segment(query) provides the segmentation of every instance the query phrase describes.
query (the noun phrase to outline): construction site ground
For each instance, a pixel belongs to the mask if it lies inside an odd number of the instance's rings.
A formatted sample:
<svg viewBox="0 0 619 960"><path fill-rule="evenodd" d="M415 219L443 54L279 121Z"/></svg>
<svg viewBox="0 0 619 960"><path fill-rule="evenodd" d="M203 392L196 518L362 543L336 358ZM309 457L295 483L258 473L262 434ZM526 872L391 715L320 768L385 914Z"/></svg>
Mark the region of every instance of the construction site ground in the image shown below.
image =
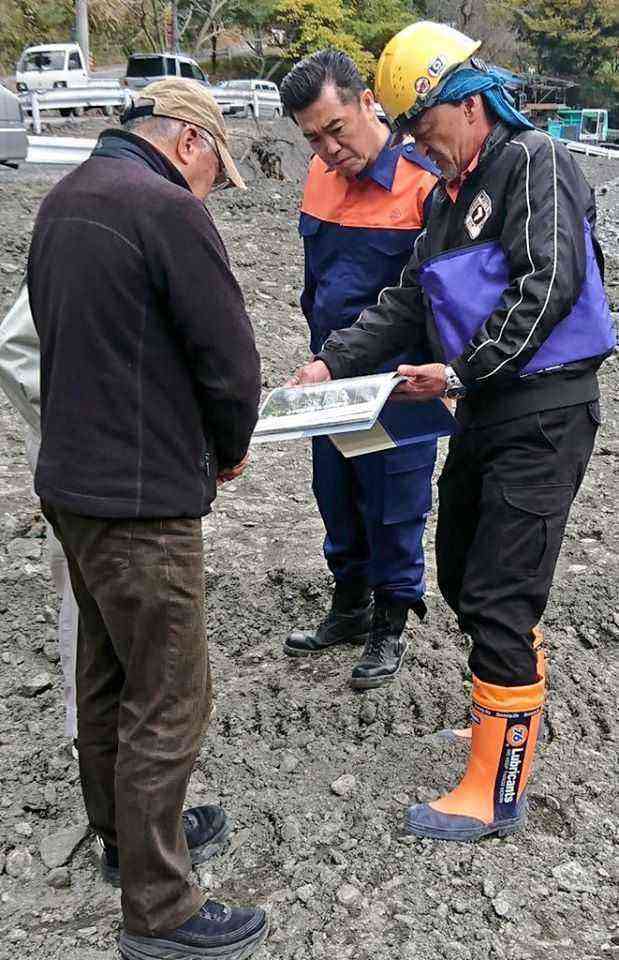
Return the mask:
<svg viewBox="0 0 619 960"><path fill-rule="evenodd" d="M246 476L224 487L204 524L208 637L215 676L217 713L208 730L189 788L188 804L222 803L236 828L226 853L200 868L200 881L217 900L266 905L273 929L257 960L608 960L619 957L616 897L618 875L615 729L619 624L616 508L619 398L616 359L607 360L601 375L604 417L592 461L570 518L544 625L551 664L545 737L529 790L530 822L522 833L473 845L422 840L407 845L399 840L407 804L437 797L456 782L466 762L466 749L435 736L442 727L466 724L470 689L466 643L437 590L433 552L434 513L427 524L428 618L422 626L409 617L409 652L398 681L380 690L357 694L347 684L357 651L336 651L316 659L288 659L281 644L294 625L317 623L328 605L330 585L321 553L323 527L310 490L310 445L300 442L256 447ZM48 960L106 960L115 956L120 924L120 894L101 881L95 838L85 830L78 769L63 731L62 688L54 631L58 604L50 579L42 521L24 454L24 425L2 394L0 401L0 958ZM227 244L262 353L264 388L276 386L308 355L306 324L298 304L303 275L297 211L305 155L289 122L272 127L236 124L235 154L243 157L251 189L217 194L209 205ZM14 301L25 268L30 233L39 202L65 170L23 166L18 172L0 171L0 317ZM607 283L613 311L619 310L619 161L582 159L582 167L597 193L599 233L607 259ZM64 132L91 136L104 124L91 120ZM266 179L264 168L289 179Z"/></svg>

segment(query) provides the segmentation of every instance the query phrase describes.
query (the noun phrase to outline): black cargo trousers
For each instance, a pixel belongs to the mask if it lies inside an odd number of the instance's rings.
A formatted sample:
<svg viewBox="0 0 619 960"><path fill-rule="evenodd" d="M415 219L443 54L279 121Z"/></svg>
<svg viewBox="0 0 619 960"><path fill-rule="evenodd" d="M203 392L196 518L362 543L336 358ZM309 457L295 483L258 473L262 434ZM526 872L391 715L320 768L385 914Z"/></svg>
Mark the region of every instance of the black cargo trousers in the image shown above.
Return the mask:
<svg viewBox="0 0 619 960"><path fill-rule="evenodd" d="M601 419L598 400L578 405L535 412L507 422L466 429L451 439L448 456L438 484L439 500L436 542L438 583L443 596L458 618L460 629L471 636L473 645L469 661L470 670L483 681L503 686L529 685L537 681L536 662L529 631L539 622L547 602L570 508L583 478Z"/></svg>
<svg viewBox="0 0 619 960"><path fill-rule="evenodd" d="M199 910L207 896L190 882L191 865L182 819L186 787L204 734L211 705L211 683L204 617L204 568L201 520L193 519L112 520L76 515L43 502L42 507L64 549L79 610L77 665L78 746L81 782L89 823L106 844L119 847L123 913L126 930L147 937L175 929Z"/></svg>

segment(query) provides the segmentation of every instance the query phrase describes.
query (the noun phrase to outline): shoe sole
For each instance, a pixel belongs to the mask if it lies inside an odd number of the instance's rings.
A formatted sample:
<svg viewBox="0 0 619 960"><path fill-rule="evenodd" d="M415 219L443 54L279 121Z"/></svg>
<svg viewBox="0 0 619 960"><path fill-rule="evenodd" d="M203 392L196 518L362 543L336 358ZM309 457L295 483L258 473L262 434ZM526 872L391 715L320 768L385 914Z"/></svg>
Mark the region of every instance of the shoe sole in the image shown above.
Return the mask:
<svg viewBox="0 0 619 960"><path fill-rule="evenodd" d="M177 943L165 939L130 936L123 931L119 943L120 956L125 960L244 960L255 952L265 940L269 931L269 922L267 917L262 928L255 934L245 940L228 946L206 947Z"/></svg>
<svg viewBox="0 0 619 960"><path fill-rule="evenodd" d="M526 823L526 814L521 814L519 817L497 823L462 830L450 829L441 830L429 828L425 829L421 826L413 832L409 832L399 837L400 842L409 843L421 838L430 838L439 840L463 842L474 842L488 836L496 834L500 838L508 836L519 831Z"/></svg>
<svg viewBox="0 0 619 960"><path fill-rule="evenodd" d="M231 826L227 817L219 832L206 843L197 847L191 848L189 852L192 866L197 866L211 859L221 852L222 847L227 840L231 831ZM101 874L105 882L117 888L121 887L120 874L120 870L109 866L101 862Z"/></svg>
<svg viewBox="0 0 619 960"><path fill-rule="evenodd" d="M356 678L352 677L350 681L350 686L354 689L373 689L395 680L401 671L406 653L408 648L408 644L406 644L398 668L394 673L384 677L374 678Z"/></svg>
<svg viewBox="0 0 619 960"><path fill-rule="evenodd" d="M324 654L338 647L355 646L365 646L368 638L369 634L363 634L345 641L340 641L315 650L306 650L289 646L284 642L283 650L286 655L294 657L310 657Z"/></svg>

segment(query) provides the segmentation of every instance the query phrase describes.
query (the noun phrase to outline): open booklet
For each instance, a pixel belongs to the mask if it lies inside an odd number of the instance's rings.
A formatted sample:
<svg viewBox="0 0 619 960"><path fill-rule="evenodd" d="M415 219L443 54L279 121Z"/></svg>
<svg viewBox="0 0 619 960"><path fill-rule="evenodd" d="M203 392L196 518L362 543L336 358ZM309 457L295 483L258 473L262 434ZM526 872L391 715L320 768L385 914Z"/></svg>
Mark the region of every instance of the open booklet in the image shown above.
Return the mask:
<svg viewBox="0 0 619 960"><path fill-rule="evenodd" d="M346 458L453 434L457 429L457 424L444 402L438 399L424 402L390 399L395 386L407 379L395 373L386 373L302 386L277 388L269 393L260 410L258 422L251 443L269 442L327 435Z"/></svg>

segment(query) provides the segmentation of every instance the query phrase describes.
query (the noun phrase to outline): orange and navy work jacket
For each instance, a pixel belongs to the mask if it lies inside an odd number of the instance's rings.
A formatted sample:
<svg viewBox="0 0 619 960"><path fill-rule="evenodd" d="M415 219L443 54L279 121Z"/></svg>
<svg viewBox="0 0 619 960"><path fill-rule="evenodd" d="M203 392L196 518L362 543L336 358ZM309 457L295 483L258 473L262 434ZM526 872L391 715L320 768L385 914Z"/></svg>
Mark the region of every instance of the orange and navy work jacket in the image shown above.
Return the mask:
<svg viewBox="0 0 619 960"><path fill-rule="evenodd" d="M438 169L409 143L390 148L389 142L371 165L352 181L328 168L316 155L311 162L302 202L299 228L305 247L305 283L300 303L310 328L310 350L317 354L331 332L352 325L365 308L375 304L382 288L397 285L425 219L425 210L438 176Z"/></svg>

